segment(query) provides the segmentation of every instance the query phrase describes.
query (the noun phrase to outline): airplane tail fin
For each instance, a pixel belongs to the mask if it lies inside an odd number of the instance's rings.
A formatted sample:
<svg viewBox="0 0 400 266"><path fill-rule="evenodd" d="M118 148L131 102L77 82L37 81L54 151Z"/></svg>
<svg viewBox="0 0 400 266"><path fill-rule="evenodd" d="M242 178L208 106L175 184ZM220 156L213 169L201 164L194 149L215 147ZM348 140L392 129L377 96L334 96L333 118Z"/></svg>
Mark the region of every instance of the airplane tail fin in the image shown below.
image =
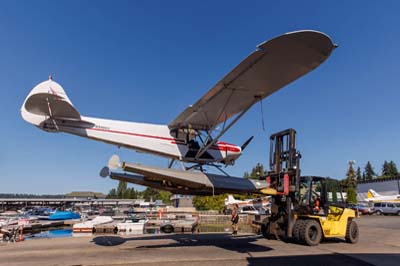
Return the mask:
<svg viewBox="0 0 400 266"><path fill-rule="evenodd" d="M46 131L56 132L59 131L59 125L63 124L64 125L74 123L74 124L78 123L82 124L81 116L75 108L62 87L50 78L50 79L39 84L33 88L26 98L21 108L21 115L24 120Z"/></svg>
<svg viewBox="0 0 400 266"><path fill-rule="evenodd" d="M368 192L367 198L370 199L375 198L381 196L381 195L377 193L377 192L372 189L369 189Z"/></svg>
<svg viewBox="0 0 400 266"><path fill-rule="evenodd" d="M225 205L233 204L235 201L235 200L233 196L234 195L228 195L228 196L225 200Z"/></svg>

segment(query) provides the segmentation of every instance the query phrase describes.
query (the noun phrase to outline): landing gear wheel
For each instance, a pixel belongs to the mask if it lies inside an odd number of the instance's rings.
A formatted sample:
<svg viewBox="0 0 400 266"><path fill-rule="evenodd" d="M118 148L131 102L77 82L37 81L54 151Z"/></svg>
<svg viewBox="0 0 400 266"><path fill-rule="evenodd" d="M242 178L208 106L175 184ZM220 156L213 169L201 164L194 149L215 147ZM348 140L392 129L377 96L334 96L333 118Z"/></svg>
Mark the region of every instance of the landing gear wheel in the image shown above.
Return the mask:
<svg viewBox="0 0 400 266"><path fill-rule="evenodd" d="M300 230L304 225L305 220L297 220L294 225L292 234L293 236L293 240L296 242L300 242Z"/></svg>
<svg viewBox="0 0 400 266"><path fill-rule="evenodd" d="M345 239L347 243L351 243L354 244L358 242L359 236L359 231L358 226L356 222L352 220L349 220L347 224L346 233Z"/></svg>
<svg viewBox="0 0 400 266"><path fill-rule="evenodd" d="M300 227L299 234L299 238L301 243L311 246L315 246L319 244L321 240L322 236L322 232L320 224L317 221L313 220L304 220L304 225Z"/></svg>

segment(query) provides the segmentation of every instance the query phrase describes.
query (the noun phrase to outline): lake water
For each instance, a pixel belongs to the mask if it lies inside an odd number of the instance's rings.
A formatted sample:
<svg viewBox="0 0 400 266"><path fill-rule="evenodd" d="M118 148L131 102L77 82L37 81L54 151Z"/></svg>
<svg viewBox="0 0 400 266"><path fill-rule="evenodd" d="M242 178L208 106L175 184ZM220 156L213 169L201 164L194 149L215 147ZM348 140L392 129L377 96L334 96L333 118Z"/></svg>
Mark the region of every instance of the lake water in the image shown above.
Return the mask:
<svg viewBox="0 0 400 266"><path fill-rule="evenodd" d="M26 240L38 239L47 238L57 238L72 237L72 229L53 229L51 230L45 231L38 233L33 234L25 237Z"/></svg>

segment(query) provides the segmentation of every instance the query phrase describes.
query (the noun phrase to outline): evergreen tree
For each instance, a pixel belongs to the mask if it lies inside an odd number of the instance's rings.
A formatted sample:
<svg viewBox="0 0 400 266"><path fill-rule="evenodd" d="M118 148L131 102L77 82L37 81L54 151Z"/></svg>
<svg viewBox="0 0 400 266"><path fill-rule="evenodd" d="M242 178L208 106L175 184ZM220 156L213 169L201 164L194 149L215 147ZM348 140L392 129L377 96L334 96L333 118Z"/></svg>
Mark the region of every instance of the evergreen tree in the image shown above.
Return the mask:
<svg viewBox="0 0 400 266"><path fill-rule="evenodd" d="M396 164L392 161L391 160L388 164L389 171L388 173L389 177L397 177L399 174L399 172L398 172Z"/></svg>
<svg viewBox="0 0 400 266"><path fill-rule="evenodd" d="M118 187L116 192L117 198L122 198L120 199L124 198L125 192L127 188L127 183L124 181L119 181Z"/></svg>
<svg viewBox="0 0 400 266"><path fill-rule="evenodd" d="M128 188L124 191L123 196L123 198L126 199L136 199L137 197L137 193L135 189L133 188Z"/></svg>
<svg viewBox="0 0 400 266"><path fill-rule="evenodd" d="M384 177L389 177L390 175L389 163L385 160L383 165L382 168L382 173L381 177L386 178Z"/></svg>
<svg viewBox="0 0 400 266"><path fill-rule="evenodd" d="M153 188L147 187L142 193L142 197L147 201L154 201L160 198L160 195L158 190Z"/></svg>
<svg viewBox="0 0 400 266"><path fill-rule="evenodd" d="M346 174L345 187L346 187L347 199L346 201L349 203L356 203L357 201L357 195L356 188L357 184L356 179L357 178L356 173L353 167L354 161L349 161L349 165L348 170Z"/></svg>
<svg viewBox="0 0 400 266"><path fill-rule="evenodd" d="M247 172L244 173L244 177L247 178L252 179L256 179L258 180L260 176L264 176L265 174L265 172L263 164L259 163L256 163L258 164L254 167L253 167L251 172L250 173L250 174Z"/></svg>
<svg viewBox="0 0 400 266"><path fill-rule="evenodd" d="M362 181L363 179L362 174L361 176L361 171L360 167L358 167L356 173L356 177L357 181Z"/></svg>
<svg viewBox="0 0 400 266"><path fill-rule="evenodd" d="M354 162L355 161L349 161L349 165L348 170L346 174L346 185L349 186L355 186L356 184L356 180L357 176L353 166Z"/></svg>
<svg viewBox="0 0 400 266"><path fill-rule="evenodd" d="M376 175L370 162L368 161L365 167L365 168L364 172L366 181L369 181L373 179Z"/></svg>
<svg viewBox="0 0 400 266"><path fill-rule="evenodd" d="M106 198L111 199L117 198L116 189L114 188L112 189L111 189L106 197Z"/></svg>
<svg viewBox="0 0 400 266"><path fill-rule="evenodd" d="M350 187L347 188L347 197L346 202L349 203L357 203L357 195L356 190L355 188L350 186Z"/></svg>

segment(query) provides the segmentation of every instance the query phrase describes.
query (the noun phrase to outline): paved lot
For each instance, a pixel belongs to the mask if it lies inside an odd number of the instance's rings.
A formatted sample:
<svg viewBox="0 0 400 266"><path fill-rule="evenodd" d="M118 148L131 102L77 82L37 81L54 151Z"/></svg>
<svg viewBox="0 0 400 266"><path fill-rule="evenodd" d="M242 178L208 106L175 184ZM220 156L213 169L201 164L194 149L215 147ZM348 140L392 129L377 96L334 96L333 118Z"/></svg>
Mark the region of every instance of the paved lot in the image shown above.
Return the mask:
<svg viewBox="0 0 400 266"><path fill-rule="evenodd" d="M225 234L171 235L149 235L134 237L102 236L73 238L32 240L14 244L0 244L0 265L14 266L19 265L134 265L159 266L182 265L201 266L210 265L214 266L251 265L336 265L399 265L400 257L400 217L385 217L371 216L358 219L361 234L359 243L353 245L345 243L339 240L325 242L316 247L310 247L278 241L270 241L254 235L240 235L235 237Z"/></svg>

